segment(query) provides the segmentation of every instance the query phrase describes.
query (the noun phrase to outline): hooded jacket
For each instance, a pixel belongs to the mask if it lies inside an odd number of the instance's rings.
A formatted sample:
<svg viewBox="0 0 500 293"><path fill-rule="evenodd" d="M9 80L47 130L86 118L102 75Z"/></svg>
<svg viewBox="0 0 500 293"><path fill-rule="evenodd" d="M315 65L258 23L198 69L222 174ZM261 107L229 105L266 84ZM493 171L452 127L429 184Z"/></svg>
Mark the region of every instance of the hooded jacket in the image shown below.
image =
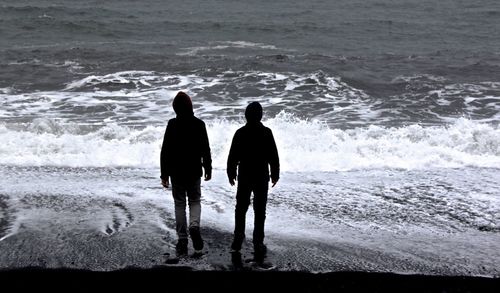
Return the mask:
<svg viewBox="0 0 500 293"><path fill-rule="evenodd" d="M170 119L165 131L160 158L161 174L161 178L164 179L171 177L173 181L192 182L200 178L203 173L202 167L207 175L212 173L212 163L208 137L205 124L203 121L194 116L192 103L190 97L183 92L179 92L174 99L173 106L177 118Z"/></svg>
<svg viewBox="0 0 500 293"><path fill-rule="evenodd" d="M233 138L227 162L227 174L229 179L236 179L237 176L239 182L268 182L270 178L274 181L279 180L279 173L280 169L278 152L272 132L269 128L264 126L260 121L262 117L262 106L257 102L253 102L246 108L245 115L247 121L246 125L237 130Z"/></svg>

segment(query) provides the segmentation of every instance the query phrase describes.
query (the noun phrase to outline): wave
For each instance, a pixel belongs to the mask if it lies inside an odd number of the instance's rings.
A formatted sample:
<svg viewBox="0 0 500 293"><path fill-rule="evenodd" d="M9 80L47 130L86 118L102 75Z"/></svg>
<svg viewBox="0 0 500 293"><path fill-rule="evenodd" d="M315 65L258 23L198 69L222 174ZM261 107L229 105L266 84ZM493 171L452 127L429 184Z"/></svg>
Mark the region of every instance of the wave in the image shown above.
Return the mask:
<svg viewBox="0 0 500 293"><path fill-rule="evenodd" d="M275 117L263 122L273 130L279 150L283 171L297 172L332 171L344 171L364 169L390 168L413 169L479 167L500 168L500 127L463 119L447 126L423 126L416 124L397 128L373 126L344 130L331 128L326 124L319 121L300 119L286 112L282 112ZM33 166L110 167L158 168L164 126L149 126L141 129L112 124L100 128L88 130L78 125L52 119L37 119L28 125L14 129L9 125L0 125L0 165ZM215 169L224 169L232 135L242 124L236 121L216 120L207 122Z"/></svg>
<svg viewBox="0 0 500 293"><path fill-rule="evenodd" d="M144 86L151 87L150 81L165 81L165 77L164 79L150 71L123 71L117 73L109 74L100 76L92 75L86 77L82 79L74 81L70 83L66 86L65 90L69 90L80 89L87 87L94 87L100 85L106 85L115 84L123 86L125 84L132 84L136 86Z"/></svg>
<svg viewBox="0 0 500 293"><path fill-rule="evenodd" d="M252 101L259 100L272 117L283 110L305 116L337 121L345 125L352 121L365 122L377 117L378 109L372 110L370 97L362 91L351 86L339 78L320 71L303 74L286 72L280 73L257 71L225 71L209 76L195 72L188 74L175 74L135 70L118 72L102 75L90 75L66 84L64 90L23 93L0 91L0 116L15 119L28 116L39 117L42 112L48 117L66 118L85 123L92 123L96 121L122 122L124 117L135 117L129 122L144 125L151 125L151 122L162 123L169 114L166 105L170 104L177 91L182 90L192 94L196 113L204 118L223 117L231 119L237 118L239 110Z"/></svg>
<svg viewBox="0 0 500 293"><path fill-rule="evenodd" d="M185 48L181 51L184 51L176 54L182 56L194 56L201 52L218 50L233 49L233 48L240 49L259 49L274 50L278 50L277 46L267 44L250 42L244 41L221 41L217 42L213 42L208 46L201 46Z"/></svg>
<svg viewBox="0 0 500 293"><path fill-rule="evenodd" d="M282 111L293 112L303 117L321 119L336 127L357 127L373 124L389 126L417 123L432 125L452 122L462 117L481 122L497 123L500 118L500 82L453 83L440 76L426 75L399 76L390 83L398 90L391 95L376 96L370 88L360 88L359 84L319 70L300 74L291 72L247 71L224 70L215 72L193 71L182 73L131 70L99 75L94 74L66 83L63 89L51 91L37 91L24 93L14 88L0 88L0 116L15 119L28 116L39 117L42 112L48 117L66 118L85 123L93 123L97 121L116 122L121 123L132 116L129 124L146 126L152 123L162 123L169 114L167 106L178 90L182 90L191 94L197 114L206 119L211 119L215 116L230 119L238 118L240 109L252 101L259 100L272 117ZM50 65L66 67L71 71L79 71L79 64L68 61Z"/></svg>

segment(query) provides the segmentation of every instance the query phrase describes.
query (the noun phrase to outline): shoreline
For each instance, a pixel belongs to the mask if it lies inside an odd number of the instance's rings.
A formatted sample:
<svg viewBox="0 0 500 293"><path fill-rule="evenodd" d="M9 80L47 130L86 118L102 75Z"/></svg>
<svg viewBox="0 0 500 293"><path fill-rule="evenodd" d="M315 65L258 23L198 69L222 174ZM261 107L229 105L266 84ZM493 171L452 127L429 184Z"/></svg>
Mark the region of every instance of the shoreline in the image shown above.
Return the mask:
<svg viewBox="0 0 500 293"><path fill-rule="evenodd" d="M39 267L28 267L16 269L0 269L0 278L3 286L14 287L18 289L47 289L52 291L59 289L70 291L103 289L120 290L156 290L160 288L172 289L176 288L189 291L199 289L210 292L226 292L238 290L252 291L270 288L275 288L282 292L290 290L308 292L349 292L361 290L375 292L500 292L500 278L463 276L422 275L353 271L342 271L323 273L313 273L302 271L199 271L186 267L158 266L146 269L131 267L110 271L98 271L60 268L54 269L47 269Z"/></svg>

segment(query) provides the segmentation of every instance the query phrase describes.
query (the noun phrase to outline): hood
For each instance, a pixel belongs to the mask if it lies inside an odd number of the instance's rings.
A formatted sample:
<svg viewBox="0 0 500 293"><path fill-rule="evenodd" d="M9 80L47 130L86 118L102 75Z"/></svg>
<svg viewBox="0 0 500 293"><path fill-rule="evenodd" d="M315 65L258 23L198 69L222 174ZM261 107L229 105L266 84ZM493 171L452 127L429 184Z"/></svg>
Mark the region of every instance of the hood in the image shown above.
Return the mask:
<svg viewBox="0 0 500 293"><path fill-rule="evenodd" d="M173 108L177 116L190 116L194 114L193 111L193 107L191 99L187 94L181 91L179 92L178 92L173 101Z"/></svg>
<svg viewBox="0 0 500 293"><path fill-rule="evenodd" d="M247 123L256 123L261 121L263 113L263 110L261 104L257 102L251 102L247 107L245 111L245 117L247 121Z"/></svg>

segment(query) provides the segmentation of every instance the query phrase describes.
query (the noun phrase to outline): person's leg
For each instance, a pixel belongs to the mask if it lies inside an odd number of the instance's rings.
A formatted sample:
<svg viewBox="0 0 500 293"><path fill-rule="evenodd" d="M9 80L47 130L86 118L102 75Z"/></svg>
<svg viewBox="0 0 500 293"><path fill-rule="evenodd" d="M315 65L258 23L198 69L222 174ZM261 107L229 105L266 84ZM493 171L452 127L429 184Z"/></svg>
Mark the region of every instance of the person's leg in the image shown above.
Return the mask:
<svg viewBox="0 0 500 293"><path fill-rule="evenodd" d="M189 204L189 230L191 238L193 242L193 246L195 250L199 251L203 249L203 241L200 232L201 210L201 189L200 185L201 183L201 179L198 179L187 187L187 193Z"/></svg>
<svg viewBox="0 0 500 293"><path fill-rule="evenodd" d="M251 189L249 185L244 183L238 182L236 198L235 218L235 222L234 239L231 248L236 251L240 251L242 243L245 237L245 230L246 214L250 203Z"/></svg>
<svg viewBox="0 0 500 293"><path fill-rule="evenodd" d="M187 232L186 207L186 190L183 184L179 184L173 181L172 184L172 191L174 202L175 212L176 226L176 230L178 238L178 242L176 248L178 256L179 255L187 254L188 237Z"/></svg>
<svg viewBox="0 0 500 293"><path fill-rule="evenodd" d="M189 227L200 227L201 211L201 179L197 179L194 183L190 183L186 188L189 205Z"/></svg>
<svg viewBox="0 0 500 293"><path fill-rule="evenodd" d="M254 217L255 215L254 222L253 240L254 250L255 253L261 256L265 255L266 251L266 248L264 244L264 239L265 235L264 230L266 215L266 210L268 190L268 182L258 182L253 187L254 196L253 201Z"/></svg>

